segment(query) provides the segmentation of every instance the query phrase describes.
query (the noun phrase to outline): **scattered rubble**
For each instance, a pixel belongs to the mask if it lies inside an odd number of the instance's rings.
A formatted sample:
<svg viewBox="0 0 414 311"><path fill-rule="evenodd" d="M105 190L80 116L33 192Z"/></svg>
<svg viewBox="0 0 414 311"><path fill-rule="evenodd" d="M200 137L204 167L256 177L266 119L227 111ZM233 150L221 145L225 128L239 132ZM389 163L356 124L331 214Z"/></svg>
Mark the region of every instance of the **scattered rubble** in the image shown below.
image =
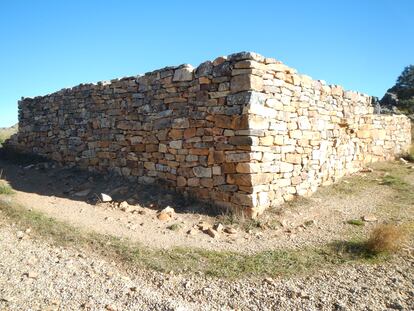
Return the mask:
<svg viewBox="0 0 414 311"><path fill-rule="evenodd" d="M162 221L167 221L173 218L175 214L175 212L173 208L169 206L168 206L162 210L158 213L157 218Z"/></svg>
<svg viewBox="0 0 414 311"><path fill-rule="evenodd" d="M376 216L372 215L364 215L362 218L363 221L368 222L377 222L378 220Z"/></svg>
<svg viewBox="0 0 414 311"><path fill-rule="evenodd" d="M217 238L219 237L219 233L217 231L210 227L210 229L209 227L206 231L207 234L213 238Z"/></svg>
<svg viewBox="0 0 414 311"><path fill-rule="evenodd" d="M104 193L101 193L100 196L100 200L103 202L109 202L113 201L111 196L108 195Z"/></svg>
<svg viewBox="0 0 414 311"><path fill-rule="evenodd" d="M237 232L237 230L235 228L231 227L225 227L224 229L224 233L225 232L229 234L236 234Z"/></svg>

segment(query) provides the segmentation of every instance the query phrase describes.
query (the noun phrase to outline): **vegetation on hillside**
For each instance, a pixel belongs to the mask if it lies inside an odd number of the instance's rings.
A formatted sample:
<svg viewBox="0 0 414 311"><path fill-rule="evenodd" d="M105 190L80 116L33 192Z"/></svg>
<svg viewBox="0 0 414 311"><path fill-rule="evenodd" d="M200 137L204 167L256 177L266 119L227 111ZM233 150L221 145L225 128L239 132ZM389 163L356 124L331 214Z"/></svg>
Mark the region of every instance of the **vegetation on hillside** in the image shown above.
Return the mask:
<svg viewBox="0 0 414 311"><path fill-rule="evenodd" d="M5 140L9 138L9 137L17 132L18 128L17 124L13 126L8 128L0 128L0 147L3 144Z"/></svg>
<svg viewBox="0 0 414 311"><path fill-rule="evenodd" d="M385 105L393 105L400 109L403 112L410 113L414 113L414 65L407 65L404 69L400 75L397 79L396 84L388 90L381 101Z"/></svg>

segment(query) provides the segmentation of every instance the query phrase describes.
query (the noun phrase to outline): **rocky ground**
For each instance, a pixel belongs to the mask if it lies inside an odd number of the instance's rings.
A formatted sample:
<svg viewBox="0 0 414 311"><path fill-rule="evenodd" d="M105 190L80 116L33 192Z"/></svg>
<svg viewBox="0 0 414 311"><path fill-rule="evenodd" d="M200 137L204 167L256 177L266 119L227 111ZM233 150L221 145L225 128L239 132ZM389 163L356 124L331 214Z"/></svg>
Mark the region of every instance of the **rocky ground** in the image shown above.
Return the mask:
<svg viewBox="0 0 414 311"><path fill-rule="evenodd" d="M309 310L414 310L414 252L412 242L406 245L402 253L395 256L389 261L373 264L353 263L312 271L306 275L280 276L276 275L231 279L209 277L199 273L163 273L127 265L87 249L63 245L38 235L35 231L16 223L0 211L0 310ZM403 207L391 205L398 199L396 190L382 183L389 171L400 171L410 190L414 184L414 168L409 163L395 163L384 168L380 166L344 180L334 186L323 188L310 199L284 206L282 210L271 212L257 222L228 224L228 217L200 214L193 202L174 197L171 193L126 188L122 189L116 180L103 180L99 177L56 167L51 164L16 164L0 161L1 178L9 183L16 192L12 195L0 195L3 199L34 210L83 230L98 232L138 242L146 247L169 248L176 246L199 247L213 251L231 250L236 252L253 254L268 249L293 249L325 244L332 241L366 235L377 223L390 221L404 223L413 221L413 204L406 200ZM236 232L226 233L223 229L215 238L200 229L199 222L224 225L222 229L233 228ZM159 217L160 211L169 205L177 211L164 220ZM113 202L100 202L97 198L104 191L113 197ZM350 225L347 220L365 218L364 226ZM173 230L169 227L180 224Z"/></svg>
<svg viewBox="0 0 414 311"><path fill-rule="evenodd" d="M93 254L85 252L80 253L72 249L55 246L38 239L29 232L22 232L12 225L2 220L0 224L0 310L203 310L414 310L414 253L409 253L386 264L376 265L354 265L344 266L334 271L320 271L313 275L305 277L234 280L233 281L207 278L202 276L170 275L145 270L137 271L125 271L112 263Z"/></svg>
<svg viewBox="0 0 414 311"><path fill-rule="evenodd" d="M177 196L173 193L158 187L144 187L134 184L128 184L116 177L104 177L85 172L56 167L49 163L27 164L21 165L0 160L0 168L4 177L14 190L13 201L23 206L37 210L78 227L102 233L130 239L151 247L163 248L180 247L200 247L211 250L229 250L247 253L253 253L271 248L296 248L308 245L323 244L352 237L356 234L369 232L378 222L388 219L389 215L376 212L378 208L392 200L392 192L390 188L379 183L380 178L385 174L381 171L364 172L354 176L350 180L346 178L333 187L326 187L308 199L292 205L287 204L279 209L267 213L256 222L231 223L231 219L225 215L207 215L201 211L210 207ZM368 216L375 220L365 222L365 226L357 227L347 224L349 219L360 219ZM224 229L232 229L231 234L222 229L213 239L204 228L218 226ZM168 207L174 208L175 212L169 217L160 219L160 211ZM398 215L412 220L414 216L411 210L399 212ZM114 199L110 202L100 202L101 193L106 193Z"/></svg>

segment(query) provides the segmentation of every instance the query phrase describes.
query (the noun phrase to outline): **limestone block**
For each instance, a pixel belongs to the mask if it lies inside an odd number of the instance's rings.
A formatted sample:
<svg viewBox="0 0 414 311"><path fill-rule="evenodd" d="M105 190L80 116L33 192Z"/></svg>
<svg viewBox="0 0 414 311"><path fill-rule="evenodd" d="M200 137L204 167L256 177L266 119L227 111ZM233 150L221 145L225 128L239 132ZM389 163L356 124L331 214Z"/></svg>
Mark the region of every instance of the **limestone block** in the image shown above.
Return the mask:
<svg viewBox="0 0 414 311"><path fill-rule="evenodd" d="M275 135L274 138L274 144L277 145L283 145L284 143L284 136L282 135Z"/></svg>
<svg viewBox="0 0 414 311"><path fill-rule="evenodd" d="M254 68L258 69L265 70L267 69L265 65L265 64L252 60L243 60L234 64L234 68L241 69Z"/></svg>
<svg viewBox="0 0 414 311"><path fill-rule="evenodd" d="M193 79L193 75L194 69L191 65L184 65L184 67L179 68L174 71L174 74L173 81L177 82L182 81L190 81Z"/></svg>
<svg viewBox="0 0 414 311"><path fill-rule="evenodd" d="M281 162L280 165L280 170L282 173L287 172L292 172L294 168L293 164L284 162Z"/></svg>
<svg viewBox="0 0 414 311"><path fill-rule="evenodd" d="M263 82L262 78L254 75L244 74L242 75L237 75L232 77L230 84L230 89L232 93L237 93L239 92L252 90L261 91L263 88Z"/></svg>
<svg viewBox="0 0 414 311"><path fill-rule="evenodd" d="M200 178L204 177L207 178L211 178L212 176L212 169L210 168L199 166L193 168L193 172L195 176Z"/></svg>
<svg viewBox="0 0 414 311"><path fill-rule="evenodd" d="M269 192L262 192L258 193L258 205L262 207L266 207L270 206L270 199Z"/></svg>
<svg viewBox="0 0 414 311"><path fill-rule="evenodd" d="M281 63L277 63L273 64L270 64L266 65L266 69L269 70L271 70L277 72L290 72L291 68Z"/></svg>
<svg viewBox="0 0 414 311"><path fill-rule="evenodd" d="M270 135L260 138L260 145L267 146L272 146L274 141L274 137Z"/></svg>
<svg viewBox="0 0 414 311"><path fill-rule="evenodd" d="M311 129L311 125L309 121L308 117L304 116L302 116L298 118L298 126L300 130L309 130Z"/></svg>
<svg viewBox="0 0 414 311"><path fill-rule="evenodd" d="M234 193L232 197L231 198L231 202L232 202L238 205L248 206L251 207L257 204L256 201L257 201L256 196L256 195L241 193Z"/></svg>
<svg viewBox="0 0 414 311"><path fill-rule="evenodd" d="M361 130L357 131L357 137L360 138L364 138L362 139L369 138L371 137L371 130Z"/></svg>
<svg viewBox="0 0 414 311"><path fill-rule="evenodd" d="M188 128L189 126L189 122L188 118L177 118L172 121L172 127L176 129L179 128Z"/></svg>
<svg viewBox="0 0 414 311"><path fill-rule="evenodd" d="M259 163L251 163L247 162L249 163L238 163L236 166L236 171L239 173L257 173L261 171L261 164Z"/></svg>
<svg viewBox="0 0 414 311"><path fill-rule="evenodd" d="M227 154L226 152L225 158L226 162L246 162L250 160L251 159L251 155L247 152L228 152Z"/></svg>
<svg viewBox="0 0 414 311"><path fill-rule="evenodd" d="M302 156L301 154L293 153L289 153L287 154L286 155L286 162L294 164L301 164L302 160Z"/></svg>
<svg viewBox="0 0 414 311"><path fill-rule="evenodd" d="M198 178L189 178L187 181L187 185L190 187L198 187L200 184L200 179Z"/></svg>
<svg viewBox="0 0 414 311"><path fill-rule="evenodd" d="M221 175L221 167L219 166L214 166L213 165L212 170L213 175Z"/></svg>
<svg viewBox="0 0 414 311"><path fill-rule="evenodd" d="M182 147L182 140L176 140L174 141L170 141L169 146L171 147L169 148L177 149L181 149Z"/></svg>

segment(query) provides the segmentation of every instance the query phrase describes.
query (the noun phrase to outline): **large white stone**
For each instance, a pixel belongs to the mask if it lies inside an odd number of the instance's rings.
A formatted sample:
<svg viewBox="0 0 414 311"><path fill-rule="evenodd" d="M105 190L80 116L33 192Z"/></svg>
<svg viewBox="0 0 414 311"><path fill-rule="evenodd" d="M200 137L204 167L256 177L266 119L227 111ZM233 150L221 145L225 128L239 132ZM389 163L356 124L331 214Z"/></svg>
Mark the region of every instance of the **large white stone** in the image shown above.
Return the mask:
<svg viewBox="0 0 414 311"><path fill-rule="evenodd" d="M303 130L307 130L311 129L311 125L309 121L308 117L304 116L300 116L298 119L298 123L299 129Z"/></svg>

